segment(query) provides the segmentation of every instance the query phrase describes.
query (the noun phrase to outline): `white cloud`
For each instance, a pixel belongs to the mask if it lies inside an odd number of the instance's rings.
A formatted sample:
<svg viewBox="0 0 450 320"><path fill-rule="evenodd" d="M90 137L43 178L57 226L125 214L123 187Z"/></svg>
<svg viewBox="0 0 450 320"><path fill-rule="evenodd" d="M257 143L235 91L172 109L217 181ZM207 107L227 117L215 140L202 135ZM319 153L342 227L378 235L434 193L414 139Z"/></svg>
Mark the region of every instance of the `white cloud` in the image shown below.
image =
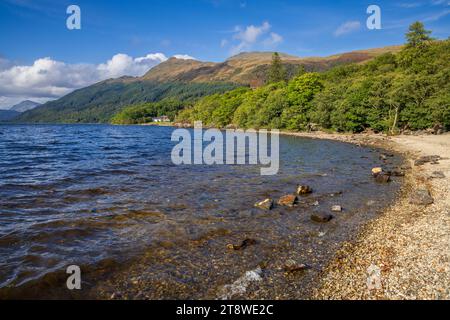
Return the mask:
<svg viewBox="0 0 450 320"><path fill-rule="evenodd" d="M346 22L341 25L335 30L334 35L338 37L339 36L353 32L359 30L361 26L361 23L358 21L350 21Z"/></svg>
<svg viewBox="0 0 450 320"><path fill-rule="evenodd" d="M177 59L188 60L197 60L197 59L191 56L183 54L179 54L172 56Z"/></svg>
<svg viewBox="0 0 450 320"><path fill-rule="evenodd" d="M49 57L42 58L35 60L33 64L29 65L14 65L4 58L0 58L0 108L4 107L13 102L28 99L43 101L58 98L76 89L87 86L106 79L124 76L140 76L146 73L150 69L160 63L169 59L162 53L154 53L139 57L134 58L126 54L119 53L115 55L109 60L103 63L97 65L93 64L70 64L60 61L54 60ZM186 55L175 55L180 59L194 59L193 57Z"/></svg>
<svg viewBox="0 0 450 320"><path fill-rule="evenodd" d="M272 27L269 22L265 21L262 25L258 26L251 25L244 28L236 26L234 30L234 34L232 38L235 42L231 49L231 54L233 55L241 52L247 50L251 50L255 46L259 45L270 46L274 46L282 42L283 38L279 34L272 32L266 37L265 37L270 31ZM221 44L222 48L228 44L228 40L224 39Z"/></svg>
<svg viewBox="0 0 450 320"><path fill-rule="evenodd" d="M282 42L283 41L283 37L276 33L272 32L270 35L270 37L263 41L264 45L270 47L275 46Z"/></svg>

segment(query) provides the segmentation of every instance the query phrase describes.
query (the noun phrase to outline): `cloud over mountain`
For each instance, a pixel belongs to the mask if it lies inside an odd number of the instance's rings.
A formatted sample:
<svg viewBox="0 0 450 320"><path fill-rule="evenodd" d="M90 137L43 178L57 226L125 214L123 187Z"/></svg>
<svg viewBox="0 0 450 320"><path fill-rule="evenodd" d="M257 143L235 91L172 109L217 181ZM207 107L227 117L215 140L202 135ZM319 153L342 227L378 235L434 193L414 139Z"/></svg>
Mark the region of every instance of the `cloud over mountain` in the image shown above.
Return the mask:
<svg viewBox="0 0 450 320"><path fill-rule="evenodd" d="M32 98L42 101L60 97L76 89L87 86L106 79L124 76L140 76L146 73L150 69L169 58L162 53L152 53L145 56L134 58L126 54L120 53L115 55L106 62L98 64L71 64L55 60L49 57L41 58L36 60L30 65L13 65L6 59L0 57L0 108L17 101ZM193 57L186 55L175 55L179 59L194 59Z"/></svg>
<svg viewBox="0 0 450 320"><path fill-rule="evenodd" d="M231 41L235 43L231 46L230 53L233 55L237 54L243 51L247 51L251 50L256 46L273 47L277 45L283 41L283 37L275 32L270 32L272 28L269 22L265 21L262 25L258 26L250 25L244 28L237 26L234 29L233 35ZM227 39L223 39L221 43L221 47L225 47L229 42Z"/></svg>

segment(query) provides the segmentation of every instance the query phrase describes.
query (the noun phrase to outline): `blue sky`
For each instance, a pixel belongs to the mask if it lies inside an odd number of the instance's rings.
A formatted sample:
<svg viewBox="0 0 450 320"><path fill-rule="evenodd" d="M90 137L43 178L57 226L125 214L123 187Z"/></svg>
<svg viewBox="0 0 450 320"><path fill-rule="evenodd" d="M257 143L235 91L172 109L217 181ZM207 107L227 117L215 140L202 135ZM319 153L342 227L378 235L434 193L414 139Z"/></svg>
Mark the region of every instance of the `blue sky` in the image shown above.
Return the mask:
<svg viewBox="0 0 450 320"><path fill-rule="evenodd" d="M436 38L447 38L450 34L450 0L332 1L256 0L237 0L129 1L105 0L95 1L75 0L71 1L59 0L0 0L0 104L0 108L26 97L42 101L58 97L77 87L89 84L88 80L81 79L77 72L91 73L90 78L94 81L128 72L132 75L137 75L168 57L175 55L188 55L200 60L221 61L238 52L255 50L278 51L300 56L325 56L340 52L404 43L404 34L409 24L417 20L423 21ZM367 7L372 4L380 5L382 17L382 30L370 30L366 29ZM66 25L66 7L72 3L81 7L81 30L67 30ZM72 85L56 78L58 73L73 73ZM35 83L41 88L33 87L27 92L25 82ZM51 79L43 79L41 70L52 75ZM165 57L152 55L162 53Z"/></svg>

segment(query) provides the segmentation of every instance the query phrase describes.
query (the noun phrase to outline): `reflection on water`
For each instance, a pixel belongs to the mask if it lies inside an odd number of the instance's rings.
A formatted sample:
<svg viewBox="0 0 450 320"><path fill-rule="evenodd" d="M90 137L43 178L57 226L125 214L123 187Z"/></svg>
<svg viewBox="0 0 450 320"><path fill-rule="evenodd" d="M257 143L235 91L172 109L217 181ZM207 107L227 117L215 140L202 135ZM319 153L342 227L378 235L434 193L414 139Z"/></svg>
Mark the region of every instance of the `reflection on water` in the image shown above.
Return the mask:
<svg viewBox="0 0 450 320"><path fill-rule="evenodd" d="M280 173L275 176L260 176L258 166L176 166L171 163L170 153L174 143L169 140L173 128L130 126L124 127L101 125L3 125L0 131L0 297L31 296L70 297L71 293L63 291L65 267L72 264L80 265L85 272L84 294L99 296L122 290L128 297L153 298L193 298L214 297L223 285L234 281L247 271L264 263L266 279L278 280L265 291L252 291L260 297L275 297L279 289L281 298L287 287L302 281L277 276L279 265L292 256L319 269L337 247L393 197L399 181L384 186L370 180L370 168L380 165L379 152L342 143L286 137L280 137ZM298 183L311 185L315 191L313 195L303 198L298 207L289 209L279 207L267 213L252 207L255 202L269 197L276 198L294 191ZM332 204L340 204L346 209L328 224L318 224L310 221L310 214L315 211L328 212ZM229 252L227 244L240 242L247 238L256 239L256 243L239 252ZM400 160L392 157L393 165ZM376 204L366 205L372 199Z"/></svg>

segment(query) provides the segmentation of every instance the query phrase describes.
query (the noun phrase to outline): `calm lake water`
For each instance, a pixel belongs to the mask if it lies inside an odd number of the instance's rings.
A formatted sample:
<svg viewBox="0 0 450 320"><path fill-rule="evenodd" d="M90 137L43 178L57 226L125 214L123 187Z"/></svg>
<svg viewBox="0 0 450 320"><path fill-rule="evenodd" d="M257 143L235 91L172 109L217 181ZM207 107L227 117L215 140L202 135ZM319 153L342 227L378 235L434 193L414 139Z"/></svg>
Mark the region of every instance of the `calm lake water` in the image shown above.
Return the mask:
<svg viewBox="0 0 450 320"><path fill-rule="evenodd" d="M280 137L280 173L275 176L260 176L259 167L246 165L174 166L169 156L175 143L170 141L172 128L136 126L82 125L0 125L0 298L50 297L55 298L149 298L206 298L229 297L258 298L294 298L305 297L318 272L330 258L342 242L355 235L359 227L373 217L394 198L402 180L395 180L389 184L376 184L370 176L371 167L383 165L379 159L380 151L337 142L304 139L284 136ZM297 184L308 184L314 188L314 194L303 198L296 208L277 207L268 212L253 208L254 203L269 197L276 199L283 195L295 192ZM82 266L83 290L75 292L66 289L66 267L73 264ZM334 214L335 218L331 222L323 224L312 222L309 215L314 212L330 212L330 207L335 204L344 206L344 212ZM248 271L261 267L261 280L237 289L231 285ZM287 276L282 270L283 265L289 259L308 264L312 269ZM239 244L246 239L255 239L256 243L237 251L228 249L227 244ZM396 156L389 159L388 167L398 165L402 160Z"/></svg>

